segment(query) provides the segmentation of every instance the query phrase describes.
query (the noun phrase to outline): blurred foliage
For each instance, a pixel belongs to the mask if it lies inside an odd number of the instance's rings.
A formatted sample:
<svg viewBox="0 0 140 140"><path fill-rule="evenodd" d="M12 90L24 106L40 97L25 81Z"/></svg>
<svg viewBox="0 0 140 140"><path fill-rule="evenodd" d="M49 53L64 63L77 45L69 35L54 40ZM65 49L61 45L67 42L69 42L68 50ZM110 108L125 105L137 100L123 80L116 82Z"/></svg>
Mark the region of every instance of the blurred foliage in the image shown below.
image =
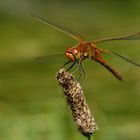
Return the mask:
<svg viewBox="0 0 140 140"><path fill-rule="evenodd" d="M32 0L1 0L0 3L0 85L0 140L79 140L87 139L77 132L77 129L73 122L70 111L66 104L63 94L55 78L56 71L62 66L65 61L63 54L66 48L76 45L77 41L76 41L64 34L34 20L31 16L31 14L35 14L45 18L48 18L61 25L79 33L88 40L92 40L96 38L109 37L123 35L140 31L140 9L140 1L136 0L129 0L125 1L117 0L87 0L68 1L60 0L56 1ZM106 70L94 62L88 60L84 63L88 77L84 87L85 95L100 130L95 132L94 139L103 140L139 140L140 136L139 132L140 128L140 69L112 56L105 55L104 58L121 72L125 78L125 82L119 82ZM115 41L117 42L112 42L100 44L99 47L100 47L122 53L139 62L140 62L140 58L139 54L140 50L140 41ZM48 56L43 63L39 63L35 60L37 56ZM62 53L62 57L57 55L58 53Z"/></svg>

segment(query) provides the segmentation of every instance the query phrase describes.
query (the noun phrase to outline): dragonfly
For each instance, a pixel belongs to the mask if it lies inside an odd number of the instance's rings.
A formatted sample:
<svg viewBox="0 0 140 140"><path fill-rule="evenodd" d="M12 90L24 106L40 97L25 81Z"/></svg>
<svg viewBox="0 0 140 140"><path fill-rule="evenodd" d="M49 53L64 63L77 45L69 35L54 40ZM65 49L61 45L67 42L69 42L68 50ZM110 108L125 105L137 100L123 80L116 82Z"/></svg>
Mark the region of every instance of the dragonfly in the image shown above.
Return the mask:
<svg viewBox="0 0 140 140"><path fill-rule="evenodd" d="M119 37L110 38L106 38L94 40L89 42L90 41L87 41L78 34L74 32L70 31L59 25L58 25L47 19L44 19L38 16L34 15L32 15L35 19L40 21L62 32L78 41L79 41L79 43L73 47L68 47L65 52L65 55L68 60L64 65L64 66L70 63L71 63L71 66L66 70L70 70L74 65L77 65L82 74L83 72L86 78L86 74L83 65L83 61L87 59L90 59L95 61L100 64L104 67L115 76L118 80L122 81L123 79L123 78L120 73L116 70L110 65L106 62L102 56L103 53L116 56L127 62L132 64L138 67L140 67L140 64L139 64L132 60L118 53L113 51L109 51L101 48L96 47L99 43L112 41L121 40L140 40L140 32L136 32L136 33Z"/></svg>

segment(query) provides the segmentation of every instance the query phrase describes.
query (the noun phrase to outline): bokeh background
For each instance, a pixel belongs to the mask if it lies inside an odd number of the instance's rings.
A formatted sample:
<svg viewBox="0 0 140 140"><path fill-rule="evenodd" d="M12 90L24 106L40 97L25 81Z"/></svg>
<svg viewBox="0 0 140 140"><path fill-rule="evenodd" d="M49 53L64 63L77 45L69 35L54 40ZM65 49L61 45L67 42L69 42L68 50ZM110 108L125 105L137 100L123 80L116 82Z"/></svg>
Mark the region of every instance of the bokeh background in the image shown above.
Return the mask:
<svg viewBox="0 0 140 140"><path fill-rule="evenodd" d="M80 34L87 40L90 41L98 38L111 37L134 33L140 31L140 1L136 0L129 0L125 1L119 0L72 0L68 1L62 0L47 1L41 0L0 0L0 140L86 140L77 130L72 118L71 113L67 105L61 89L56 80L55 75L57 71L63 64L66 61L63 54L66 48L76 45L79 42L60 32L33 19L30 14L38 15L44 18L50 19L55 22ZM117 58L112 56L104 55L104 58L117 69L121 72L125 79L125 81L121 82L117 80L105 69L94 61L87 60L84 64L88 77L83 88L85 93L86 98L97 123L99 128L99 130L94 133L94 140L140 140L140 69ZM98 46L105 49L112 50L125 55L140 63L140 41L115 41L103 43ZM48 56L44 61L40 63L35 58L39 56ZM62 56L58 56L57 53L62 53Z"/></svg>

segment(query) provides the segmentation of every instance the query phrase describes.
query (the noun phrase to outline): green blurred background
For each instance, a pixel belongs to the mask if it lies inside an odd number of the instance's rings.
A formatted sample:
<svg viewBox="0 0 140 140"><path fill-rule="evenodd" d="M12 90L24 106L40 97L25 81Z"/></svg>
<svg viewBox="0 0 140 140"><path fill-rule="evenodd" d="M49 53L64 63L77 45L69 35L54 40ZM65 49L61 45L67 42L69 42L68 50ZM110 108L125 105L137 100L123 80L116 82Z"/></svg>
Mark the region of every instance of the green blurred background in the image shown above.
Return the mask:
<svg viewBox="0 0 140 140"><path fill-rule="evenodd" d="M86 140L77 130L72 118L71 113L67 105L60 87L55 79L55 75L58 69L62 66L65 61L63 58L63 54L66 48L76 45L77 41L62 33L33 19L30 14L35 14L45 18L47 18L61 25L81 34L86 39L90 41L99 38L110 37L134 33L140 30L140 1L136 0L129 0L125 1L119 0L72 0L68 1L62 0L47 1L41 0L1 0L0 3L0 140ZM84 90L86 98L97 123L99 128L99 130L94 133L94 140L140 140L140 69L117 58L112 56L104 55L104 58L117 69L121 72L125 79L125 82L119 82L106 70L101 66L92 61L85 61L85 67L88 77L84 86ZM126 55L140 63L140 41L114 41L116 42L111 42L99 44L99 47L118 52ZM38 56L46 56L49 55L53 55L42 63L38 63L35 58ZM54 54L62 52L62 57Z"/></svg>

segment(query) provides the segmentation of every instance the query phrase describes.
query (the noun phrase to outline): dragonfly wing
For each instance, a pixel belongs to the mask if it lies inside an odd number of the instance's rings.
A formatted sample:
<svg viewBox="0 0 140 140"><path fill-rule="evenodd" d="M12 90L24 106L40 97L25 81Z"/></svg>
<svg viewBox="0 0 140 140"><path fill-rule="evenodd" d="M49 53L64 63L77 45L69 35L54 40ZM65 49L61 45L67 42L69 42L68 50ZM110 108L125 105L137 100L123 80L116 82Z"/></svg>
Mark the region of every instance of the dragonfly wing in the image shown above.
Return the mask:
<svg viewBox="0 0 140 140"><path fill-rule="evenodd" d="M130 35L120 37L108 38L101 39L93 41L95 42L93 43L98 43L107 41L120 40L140 40L140 32L135 33Z"/></svg>
<svg viewBox="0 0 140 140"><path fill-rule="evenodd" d="M53 65L57 64L61 64L62 63L63 64L66 60L66 58L64 54L62 53L58 53L56 54L49 55L45 56L42 56L36 57L36 61L37 63L46 64Z"/></svg>
<svg viewBox="0 0 140 140"><path fill-rule="evenodd" d="M108 64L105 62L98 60L95 59L95 61L99 63L112 73L118 80L123 81L123 77L121 76L119 72L118 72Z"/></svg>
<svg viewBox="0 0 140 140"><path fill-rule="evenodd" d="M119 72L118 72L113 68L102 58L100 54L96 54L95 58L94 56L93 58L95 61L99 63L112 73L118 80L122 81L123 79L123 78Z"/></svg>
<svg viewBox="0 0 140 140"><path fill-rule="evenodd" d="M51 21L47 19L44 19L38 16L34 15L31 16L38 20L56 29L68 35L69 36L70 36L75 39L79 41L83 41L84 39L81 38L83 37L80 37L80 35L74 32L70 31L67 29L66 29L63 27L55 23L54 23Z"/></svg>
<svg viewBox="0 0 140 140"><path fill-rule="evenodd" d="M124 56L118 53L111 51L110 53L120 58L125 61L130 63L138 67L140 67L140 64L136 63L135 61L131 60Z"/></svg>

